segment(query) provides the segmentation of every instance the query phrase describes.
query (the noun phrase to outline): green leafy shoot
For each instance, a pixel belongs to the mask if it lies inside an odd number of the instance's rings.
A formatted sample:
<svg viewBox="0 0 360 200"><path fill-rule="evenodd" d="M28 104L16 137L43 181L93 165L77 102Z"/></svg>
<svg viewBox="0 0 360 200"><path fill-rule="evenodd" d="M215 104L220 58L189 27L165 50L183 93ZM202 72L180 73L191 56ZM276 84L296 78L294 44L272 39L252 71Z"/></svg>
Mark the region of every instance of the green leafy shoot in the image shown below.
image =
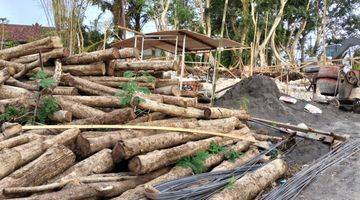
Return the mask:
<svg viewBox="0 0 360 200"><path fill-rule="evenodd" d="M241 108L247 111L248 111L249 106L250 102L249 97L245 96L246 97L242 97L241 100Z"/></svg>
<svg viewBox="0 0 360 200"><path fill-rule="evenodd" d="M235 176L233 176L229 178L229 182L225 185L225 188L233 188L235 184L236 180Z"/></svg>
<svg viewBox="0 0 360 200"><path fill-rule="evenodd" d="M191 168L194 173L197 174L207 171L207 169L204 165L204 161L211 155L207 152L200 152L195 155L196 156L189 157L185 157L179 160L177 164L177 166L179 166L187 168L187 167Z"/></svg>
<svg viewBox="0 0 360 200"><path fill-rule="evenodd" d="M125 83L120 86L121 90L116 94L116 96L120 97L120 105L125 106L129 105L134 94L138 92L141 92L145 94L149 94L150 92L150 90L148 88L144 87L139 87L137 83L133 81L132 81Z"/></svg>
<svg viewBox="0 0 360 200"><path fill-rule="evenodd" d="M134 78L135 76L134 72L132 71L126 71L123 73L123 77L128 78Z"/></svg>
<svg viewBox="0 0 360 200"><path fill-rule="evenodd" d="M230 160L228 161L233 162L243 154L237 152L233 150L229 150L227 151L226 151L224 155L225 155L226 160Z"/></svg>
<svg viewBox="0 0 360 200"><path fill-rule="evenodd" d="M22 107L16 108L18 107L10 106L6 106L5 109L4 113L0 115L0 121L4 122L5 121L10 121L14 120L14 119L25 115L27 112L26 108Z"/></svg>
<svg viewBox="0 0 360 200"><path fill-rule="evenodd" d="M40 123L44 123L48 120L49 120L53 113L59 110L59 105L56 101L55 98L48 96L49 97L45 97L41 98L38 111L37 112L37 118Z"/></svg>
<svg viewBox="0 0 360 200"><path fill-rule="evenodd" d="M39 70L32 78L29 79L34 80L39 80L39 84L40 88L49 88L54 85L55 81L50 75L46 74L43 70Z"/></svg>
<svg viewBox="0 0 360 200"><path fill-rule="evenodd" d="M145 77L146 78L146 82L151 83L155 82L156 78L149 73L150 72L144 71L142 73L142 77Z"/></svg>
<svg viewBox="0 0 360 200"><path fill-rule="evenodd" d="M219 146L216 142L212 141L211 140L209 151L210 154L217 154L223 152L227 151L225 150L227 149L223 146Z"/></svg>

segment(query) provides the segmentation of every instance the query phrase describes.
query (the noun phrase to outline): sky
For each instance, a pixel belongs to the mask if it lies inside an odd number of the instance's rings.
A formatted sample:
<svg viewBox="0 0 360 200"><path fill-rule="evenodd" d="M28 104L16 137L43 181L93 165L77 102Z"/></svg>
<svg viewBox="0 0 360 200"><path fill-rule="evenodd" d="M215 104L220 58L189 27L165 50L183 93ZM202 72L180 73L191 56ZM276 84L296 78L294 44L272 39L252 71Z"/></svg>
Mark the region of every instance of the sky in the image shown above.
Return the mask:
<svg viewBox="0 0 360 200"><path fill-rule="evenodd" d="M0 18L6 18L9 20L9 24L18 24L31 25L37 23L43 26L49 26L45 13L41 5L40 0L0 0ZM102 11L96 6L89 6L86 11L85 15L86 15L84 22L85 25L90 25L90 22L94 21ZM145 33L152 32L156 31L155 26L153 22L149 22L149 23L145 25L143 32ZM112 17L110 12L106 12L106 13L102 15L101 22L111 21L111 17Z"/></svg>

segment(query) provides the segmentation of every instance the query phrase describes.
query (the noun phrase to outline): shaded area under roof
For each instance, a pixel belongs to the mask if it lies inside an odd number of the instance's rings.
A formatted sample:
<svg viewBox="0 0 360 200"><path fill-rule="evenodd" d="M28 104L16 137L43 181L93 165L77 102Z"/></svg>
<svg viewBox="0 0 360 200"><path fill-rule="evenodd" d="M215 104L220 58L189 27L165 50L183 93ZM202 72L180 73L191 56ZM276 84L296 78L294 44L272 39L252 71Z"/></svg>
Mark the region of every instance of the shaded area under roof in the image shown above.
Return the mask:
<svg viewBox="0 0 360 200"><path fill-rule="evenodd" d="M235 41L228 39L221 38L219 39L215 39L202 34L201 34L187 30L175 30L171 31L166 31L156 32L144 34L145 37L143 50L153 48L157 48L162 49L169 52L174 52L176 44L176 36L178 36L178 52L182 51L184 37L186 34L185 49L186 52L194 52L201 51L214 50L219 47L228 48L237 48L241 47L241 44ZM126 39L125 40L113 43L111 46L119 48L135 47L135 43L138 49L141 50L142 38L140 34L138 37L134 37Z"/></svg>

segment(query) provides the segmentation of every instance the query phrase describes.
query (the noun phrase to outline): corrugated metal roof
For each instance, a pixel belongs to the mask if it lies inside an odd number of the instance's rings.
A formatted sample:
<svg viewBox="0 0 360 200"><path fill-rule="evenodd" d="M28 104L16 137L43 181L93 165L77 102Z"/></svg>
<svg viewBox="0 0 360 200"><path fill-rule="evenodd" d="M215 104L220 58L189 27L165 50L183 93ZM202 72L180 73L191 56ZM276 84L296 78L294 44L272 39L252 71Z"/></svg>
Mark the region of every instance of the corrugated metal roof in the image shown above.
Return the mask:
<svg viewBox="0 0 360 200"><path fill-rule="evenodd" d="M182 52L183 40L185 34L186 36L186 40L185 49L187 52L191 52L211 50L217 49L218 47L229 48L236 48L241 47L241 44L235 41L228 39L223 38L219 39L212 38L205 35L194 32L187 30L175 30L171 31L166 31L156 32L144 34L146 38L144 42L144 50L152 48L159 48L169 52L174 52L176 43L175 39L178 35L178 52ZM135 45L135 37L120 41L112 44L113 47L121 48L134 47ZM140 51L142 38L137 36L136 46ZM157 40L154 38L158 38L161 37L161 40ZM155 40L150 40L153 38Z"/></svg>

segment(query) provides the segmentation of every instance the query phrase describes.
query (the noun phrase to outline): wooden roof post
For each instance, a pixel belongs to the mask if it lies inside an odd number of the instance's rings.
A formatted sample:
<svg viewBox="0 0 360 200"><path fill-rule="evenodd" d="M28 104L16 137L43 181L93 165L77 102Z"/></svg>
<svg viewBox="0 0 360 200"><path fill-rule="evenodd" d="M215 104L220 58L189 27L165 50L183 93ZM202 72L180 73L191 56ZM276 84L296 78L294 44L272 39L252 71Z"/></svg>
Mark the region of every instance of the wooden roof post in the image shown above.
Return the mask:
<svg viewBox="0 0 360 200"><path fill-rule="evenodd" d="M184 34L183 39L182 53L181 68L180 79L179 77L180 85L180 90L182 90L183 80L184 73L185 67L185 54L186 38L186 34Z"/></svg>

